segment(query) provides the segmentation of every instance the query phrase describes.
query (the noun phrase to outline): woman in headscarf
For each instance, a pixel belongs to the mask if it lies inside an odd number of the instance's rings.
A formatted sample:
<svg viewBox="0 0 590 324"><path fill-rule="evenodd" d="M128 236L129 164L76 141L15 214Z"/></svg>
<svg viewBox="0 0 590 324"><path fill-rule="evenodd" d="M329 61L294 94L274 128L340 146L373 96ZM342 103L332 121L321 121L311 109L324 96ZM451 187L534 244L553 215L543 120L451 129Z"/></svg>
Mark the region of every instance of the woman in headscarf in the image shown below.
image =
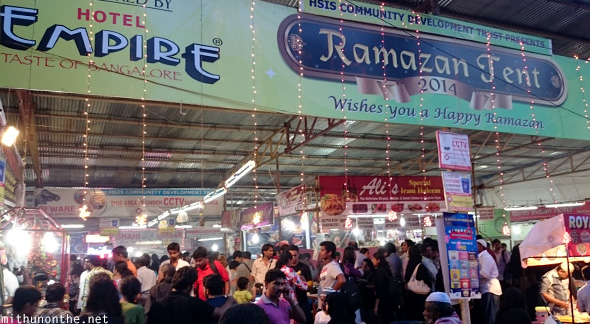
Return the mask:
<svg viewBox="0 0 590 324"><path fill-rule="evenodd" d="M496 315L495 324L522 324L531 323L531 320L526 310L524 298L521 292L516 288L512 287L505 290L501 295L500 308Z"/></svg>

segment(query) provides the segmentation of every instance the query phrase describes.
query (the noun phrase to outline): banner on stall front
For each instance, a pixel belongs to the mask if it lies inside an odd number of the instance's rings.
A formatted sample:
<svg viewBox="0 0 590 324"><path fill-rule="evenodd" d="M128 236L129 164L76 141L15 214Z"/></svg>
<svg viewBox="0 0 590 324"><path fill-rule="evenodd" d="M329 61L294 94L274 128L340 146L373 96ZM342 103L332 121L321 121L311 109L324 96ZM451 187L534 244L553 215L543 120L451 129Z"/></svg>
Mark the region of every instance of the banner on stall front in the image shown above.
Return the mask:
<svg viewBox="0 0 590 324"><path fill-rule="evenodd" d="M573 58L551 56L551 42L547 39L431 15L365 3L306 0L300 2L301 13L294 8L261 1L256 3L256 10L251 11L252 2L237 0L188 0L98 1L60 0L45 1L25 0L2 0L3 32L0 41L0 75L18 75L18 78L0 78L0 88L15 88L152 101L181 103L228 109L254 110L341 119L344 111L348 120L355 120L470 129L563 138L586 139L584 114L583 89L590 88L590 80L580 80L580 75L589 75L590 67ZM256 76L256 92L265 94L252 101L252 73ZM249 41L256 34L254 53ZM343 97L342 81L348 83Z"/></svg>
<svg viewBox="0 0 590 324"><path fill-rule="evenodd" d="M273 202L268 202L257 206L248 208L240 211L241 224L241 230L245 230L258 227L267 225L271 225L273 221L274 209Z"/></svg>
<svg viewBox="0 0 590 324"><path fill-rule="evenodd" d="M460 171L466 171L471 172L472 168L471 162L469 137L467 135L448 132L437 131L436 133L438 150L439 168L444 169L448 169Z"/></svg>
<svg viewBox="0 0 590 324"><path fill-rule="evenodd" d="M49 216L61 218L72 217L78 217L80 208L85 202L91 217L135 217L143 212L148 216L148 220L172 209L180 207L199 201L203 201L203 197L214 190L208 189L143 189L138 188L124 189L78 189L44 188L34 190L32 206L44 210ZM220 216L223 210L223 196L205 204L203 211L204 216ZM198 214L200 210L187 211ZM145 201L141 198L145 195Z"/></svg>
<svg viewBox="0 0 590 324"><path fill-rule="evenodd" d="M456 213L443 213L443 218L445 229L445 238L447 249L448 265L449 263L450 287L449 291L451 299L460 299L481 298L479 278L478 251L476 241L476 231L473 216L468 214Z"/></svg>
<svg viewBox="0 0 590 324"><path fill-rule="evenodd" d="M357 219L353 221L353 226L356 226L358 229L363 230L373 230L374 228L374 222L373 218L355 218Z"/></svg>
<svg viewBox="0 0 590 324"><path fill-rule="evenodd" d="M583 215L579 214L574 214L564 213L564 224L566 232L570 235L569 243L567 243L569 256L580 257L590 256L590 214ZM569 240L563 239L566 243Z"/></svg>
<svg viewBox="0 0 590 324"><path fill-rule="evenodd" d="M276 199L278 210L279 217L285 216L297 213L298 209L300 212L306 208L306 185L301 185L286 191L280 193L276 195Z"/></svg>
<svg viewBox="0 0 590 324"><path fill-rule="evenodd" d="M567 213L572 214L585 214L590 215L590 203L584 201L584 205L578 206L571 206L554 208L540 207L534 210L527 210L509 211L511 221L516 222L535 221L543 219L551 218L558 215Z"/></svg>
<svg viewBox="0 0 590 324"><path fill-rule="evenodd" d="M184 249L184 230L180 229L177 229L173 232L161 232L156 229L135 229L133 230L120 230L118 234L111 237L115 246L122 245L127 247L132 246L144 246L148 247L153 246L165 247L169 244L173 242L180 244L181 250Z"/></svg>
<svg viewBox="0 0 590 324"><path fill-rule="evenodd" d="M442 177L444 186L445 198L448 210L453 211L468 211L473 210L472 187L471 174L467 173L451 172L442 171Z"/></svg>
<svg viewBox="0 0 590 324"><path fill-rule="evenodd" d="M391 213L432 213L446 210L442 181L441 177L421 177L401 176L397 177L377 176L318 176L318 182L320 189L320 206L322 218L329 217L354 215L387 217Z"/></svg>

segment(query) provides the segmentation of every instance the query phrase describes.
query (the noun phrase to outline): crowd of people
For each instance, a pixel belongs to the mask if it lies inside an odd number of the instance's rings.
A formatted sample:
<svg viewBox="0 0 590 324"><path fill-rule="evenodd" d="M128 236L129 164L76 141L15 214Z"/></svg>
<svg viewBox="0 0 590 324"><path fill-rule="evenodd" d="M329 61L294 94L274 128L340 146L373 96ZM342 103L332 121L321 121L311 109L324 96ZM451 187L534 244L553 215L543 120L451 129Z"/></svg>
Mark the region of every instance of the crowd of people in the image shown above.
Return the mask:
<svg viewBox="0 0 590 324"><path fill-rule="evenodd" d="M145 255L130 260L125 246L116 246L108 260L91 254L82 260L72 259L68 291L69 305L64 299L66 288L58 283L48 286L43 296L34 286L20 286L14 291L12 300L15 323L72 323L67 320L77 316L79 323L94 323L97 317L111 324L194 323L310 323L321 324L390 323L403 320L424 321L428 324L460 324L459 309L444 292L444 288L437 241L427 238L420 244L406 239L401 245L401 251L391 242L372 252L350 241L341 255L332 241L325 241L320 244L317 263L311 261L308 255L300 255L298 246L285 244L279 247L267 243L262 246L260 255L253 260L250 252L235 251L229 258L201 247L192 252L181 253L179 244L173 242L167 246L167 255L161 257ZM512 255L495 240L489 249L486 240L478 239L477 243L479 251L481 300L474 300L472 311L472 323L525 323L531 319L525 310L523 296L519 289L510 288L500 273L506 273ZM549 298L557 308L562 304Z"/></svg>

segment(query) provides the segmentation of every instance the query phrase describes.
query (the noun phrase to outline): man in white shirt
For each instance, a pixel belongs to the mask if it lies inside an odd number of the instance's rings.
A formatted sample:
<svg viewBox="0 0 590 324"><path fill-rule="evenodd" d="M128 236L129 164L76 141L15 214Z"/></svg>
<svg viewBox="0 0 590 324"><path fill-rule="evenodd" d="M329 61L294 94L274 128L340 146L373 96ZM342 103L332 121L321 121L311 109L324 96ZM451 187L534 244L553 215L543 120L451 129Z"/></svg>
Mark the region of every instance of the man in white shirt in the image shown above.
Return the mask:
<svg viewBox="0 0 590 324"><path fill-rule="evenodd" d="M177 270L183 267L188 267L191 265L190 264L182 259L182 255L180 251L180 247L178 243L174 242L171 242L167 247L167 251L170 259L165 261L160 264L160 268L165 264L172 264L175 268Z"/></svg>
<svg viewBox="0 0 590 324"><path fill-rule="evenodd" d="M4 266L2 266L3 272L4 300L4 304L11 304L13 298L16 291L19 287L19 283L17 277L9 270Z"/></svg>
<svg viewBox="0 0 590 324"><path fill-rule="evenodd" d="M149 299L150 289L157 284L157 280L155 272L147 267L150 260L145 258L145 256L141 256L136 260L137 274L137 278L141 284L140 295L141 293L141 304L144 305L146 300Z"/></svg>
<svg viewBox="0 0 590 324"><path fill-rule="evenodd" d="M261 249L262 253L262 257L255 260L252 265L251 274L251 280L253 280L255 284L260 284L264 287L265 282L265 278L266 272L271 269L274 269L276 265L276 260L273 259L274 253L274 247L270 244L264 244Z"/></svg>
<svg viewBox="0 0 590 324"><path fill-rule="evenodd" d="M434 288L435 287L436 277L438 270L432 260L432 249L431 245L427 243L423 243L421 246L422 258L422 263L428 271L432 284L432 288Z"/></svg>
<svg viewBox="0 0 590 324"><path fill-rule="evenodd" d="M325 241L320 244L320 250L317 258L324 260L324 265L320 273L319 278L319 293L321 294L322 291L327 288L331 288L337 291L345 284L346 280L340 266L333 258L336 252L336 247L334 243L330 241ZM320 309L322 305L320 300L320 305Z"/></svg>
<svg viewBox="0 0 590 324"><path fill-rule="evenodd" d="M499 280L497 279L498 275L498 271L495 258L487 252L487 242L483 239L478 239L477 242L478 251L480 290L482 294L481 302L484 316L484 320L486 324L493 324L495 321L496 314L499 308L499 302L502 292Z"/></svg>
<svg viewBox="0 0 590 324"><path fill-rule="evenodd" d="M89 260L88 256L84 258L84 262L83 267L84 265L84 270L80 276L80 280L79 284L80 290L78 294L78 299L77 304L76 306L77 310L81 311L83 307L82 297L83 293L83 290L85 286L85 282L87 277L88 272L92 269L92 266Z"/></svg>

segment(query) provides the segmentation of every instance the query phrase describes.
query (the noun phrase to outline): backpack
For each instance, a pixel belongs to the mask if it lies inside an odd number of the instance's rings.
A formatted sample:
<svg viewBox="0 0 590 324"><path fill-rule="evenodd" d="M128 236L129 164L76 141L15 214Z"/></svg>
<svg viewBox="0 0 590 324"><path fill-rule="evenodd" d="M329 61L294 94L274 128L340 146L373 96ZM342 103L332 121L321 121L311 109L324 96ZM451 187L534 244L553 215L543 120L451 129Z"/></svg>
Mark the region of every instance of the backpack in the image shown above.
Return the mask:
<svg viewBox="0 0 590 324"><path fill-rule="evenodd" d="M347 277L345 284L341 288L341 292L345 297L348 305L351 309L355 311L362 306L362 301L360 291L357 282L351 277Z"/></svg>

